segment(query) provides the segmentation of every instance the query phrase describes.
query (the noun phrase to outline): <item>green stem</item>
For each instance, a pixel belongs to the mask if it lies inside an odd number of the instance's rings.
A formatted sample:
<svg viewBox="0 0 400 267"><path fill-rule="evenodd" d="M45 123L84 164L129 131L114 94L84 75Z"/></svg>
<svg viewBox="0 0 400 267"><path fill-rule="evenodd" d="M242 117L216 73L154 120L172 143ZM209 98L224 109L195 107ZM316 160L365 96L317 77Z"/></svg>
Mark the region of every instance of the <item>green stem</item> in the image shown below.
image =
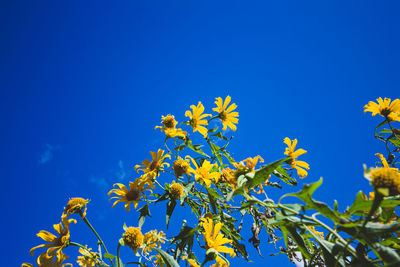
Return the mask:
<svg viewBox="0 0 400 267"><path fill-rule="evenodd" d="M81 213L82 220L85 222L95 235L101 244L107 254L108 252L108 251L104 243L101 238L93 227L87 219L87 218L82 216L82 215ZM111 265L114 267L115 267L111 259L110 258Z"/></svg>
<svg viewBox="0 0 400 267"><path fill-rule="evenodd" d="M166 189L156 180L154 180L157 185L159 186L164 190Z"/></svg>
<svg viewBox="0 0 400 267"><path fill-rule="evenodd" d="M120 259L119 254L121 245L122 244L118 243L117 250L117 266L120 267L121 267L120 264Z"/></svg>

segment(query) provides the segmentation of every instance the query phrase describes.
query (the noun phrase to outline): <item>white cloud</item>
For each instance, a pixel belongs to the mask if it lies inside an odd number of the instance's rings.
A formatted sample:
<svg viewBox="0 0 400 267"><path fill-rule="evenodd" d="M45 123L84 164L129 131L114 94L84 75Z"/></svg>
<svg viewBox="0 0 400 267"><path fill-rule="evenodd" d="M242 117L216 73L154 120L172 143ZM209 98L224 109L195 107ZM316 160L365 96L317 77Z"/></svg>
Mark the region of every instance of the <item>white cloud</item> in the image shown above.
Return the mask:
<svg viewBox="0 0 400 267"><path fill-rule="evenodd" d="M61 147L57 145L55 146L48 144L46 144L45 147L45 149L40 156L40 158L38 162L40 164L45 164L51 160L53 159L54 155L54 151L61 149L59 148Z"/></svg>

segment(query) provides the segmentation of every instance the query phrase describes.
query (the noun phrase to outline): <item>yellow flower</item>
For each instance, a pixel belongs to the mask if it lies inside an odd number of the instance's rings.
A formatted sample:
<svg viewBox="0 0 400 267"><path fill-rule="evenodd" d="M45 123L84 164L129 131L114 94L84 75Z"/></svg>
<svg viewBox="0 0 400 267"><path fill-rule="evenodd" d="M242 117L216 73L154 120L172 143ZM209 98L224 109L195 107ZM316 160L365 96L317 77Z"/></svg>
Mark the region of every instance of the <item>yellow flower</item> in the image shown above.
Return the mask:
<svg viewBox="0 0 400 267"><path fill-rule="evenodd" d="M82 256L78 256L77 259L77 263L80 265L78 266L87 267L95 266L95 264L99 263L99 257L98 253L95 252L91 252L91 248L87 248L87 246L84 250L81 246L79 249L79 254L80 252Z"/></svg>
<svg viewBox="0 0 400 267"><path fill-rule="evenodd" d="M229 248L223 245L232 243L232 240L229 239L224 237L224 236L220 231L223 225L223 223L218 223L214 225L214 223L212 219L208 218L200 218L201 222L200 224L204 229L204 234L203 232L204 240L206 243L206 250L213 249L217 252L225 253L229 253L231 257L237 256L236 255L234 251L233 248Z"/></svg>
<svg viewBox="0 0 400 267"><path fill-rule="evenodd" d="M234 191L237 187L237 178L235 176L235 170L228 168L226 168L222 170L222 174L221 177L223 181L229 184Z"/></svg>
<svg viewBox="0 0 400 267"><path fill-rule="evenodd" d="M184 189L182 185L173 181L170 187L170 189L169 191L173 199L178 199L182 198L185 194L184 193Z"/></svg>
<svg viewBox="0 0 400 267"><path fill-rule="evenodd" d="M60 259L62 260L56 259L57 260L53 262L54 258L46 254L46 252L40 254L36 261L37 266L40 267L59 267L74 266L70 263L64 263L62 262L68 258L68 256L64 254L61 254L64 256ZM29 263L24 263L20 266L23 267L34 267L34 265Z"/></svg>
<svg viewBox="0 0 400 267"><path fill-rule="evenodd" d="M147 159L142 162L143 165L137 165L133 168L138 171L136 172L142 171L145 173L143 174L150 176L151 178L158 177L160 172L164 170L164 166L169 167L168 163L164 162L166 158L170 158L172 157L168 154L164 155L164 150L160 149L156 152L149 152L152 156L152 160L151 162Z"/></svg>
<svg viewBox="0 0 400 267"><path fill-rule="evenodd" d="M151 191L153 190L149 189L149 185L145 183L140 181L140 179L137 179L133 182L129 182L129 191L128 189L125 185L118 183L114 184L113 186L117 185L120 189L111 189L108 193L109 197L112 193L114 193L118 196L111 197L110 200L113 199L118 199L113 203L112 207L114 207L117 203L122 202L126 202L125 207L128 212L130 209L130 203L134 203L135 210L136 209L138 205L138 201L143 197L144 197L144 192L147 191L153 192Z"/></svg>
<svg viewBox="0 0 400 267"><path fill-rule="evenodd" d="M180 157L179 156L177 160L173 162L173 167L172 167L175 173L176 177L179 177L183 175L184 174L189 174L190 172L189 173L190 166L189 161L185 159L185 160Z"/></svg>
<svg viewBox="0 0 400 267"><path fill-rule="evenodd" d="M382 163L383 167L390 167L388 163L384 157L381 153L376 153L375 156L378 156L380 159Z"/></svg>
<svg viewBox="0 0 400 267"><path fill-rule="evenodd" d="M262 164L265 160L260 156L259 155L253 158L250 157L238 163L234 162L232 163L236 169L233 173L234 176L236 181L239 176L250 172L254 172L256 166L259 160ZM261 184L258 185L259 189L258 191L253 188L254 192L258 194L262 193L264 192L263 185ZM268 178L264 183L265 186L268 182L270 175L269 176ZM248 191L248 188L246 188L246 191Z"/></svg>
<svg viewBox="0 0 400 267"><path fill-rule="evenodd" d="M61 251L69 245L70 235L69 226L71 222L77 223L75 219L68 219L65 217L61 217L62 221L58 224L53 225L54 230L58 233L58 237L47 231L42 230L36 235L41 238L45 241L50 243L40 245L35 247L30 250L30 254L33 256L34 251L39 248L43 247L48 248L46 252L42 253L47 255L42 255L37 258L37 263L39 266L44 264L40 260L45 260L49 262L53 262L54 257L57 256L57 260L58 260L60 264L68 257Z"/></svg>
<svg viewBox="0 0 400 267"><path fill-rule="evenodd" d="M237 129L235 124L238 124L238 119L239 113L237 112L233 112L237 107L236 103L231 104L228 108L228 106L231 100L231 96L227 96L224 102L221 97L216 98L215 104L218 106L212 110L219 113L219 117L222 122L223 126L223 131L227 130L228 125L230 129L234 131Z"/></svg>
<svg viewBox="0 0 400 267"><path fill-rule="evenodd" d="M151 230L144 235L144 243L143 241L144 247L143 245L142 252L143 252L146 254L147 254L152 251L152 249L156 247L156 246L161 247L161 243L165 243L164 238L165 240L165 234L162 230L158 233L157 234L157 230Z"/></svg>
<svg viewBox="0 0 400 267"><path fill-rule="evenodd" d="M155 261L154 259L154 264L159 267L163 267L166 266L164 261L162 257L158 254L157 255Z"/></svg>
<svg viewBox="0 0 400 267"><path fill-rule="evenodd" d="M375 191L377 191L386 196L394 196L400 194L400 173L397 168L385 167L380 167L376 168L372 168L365 172L365 177L370 180L373 187Z"/></svg>
<svg viewBox="0 0 400 267"><path fill-rule="evenodd" d="M162 126L156 126L155 129L156 129L160 128L162 132L164 132L168 138L173 138L177 136L184 138L186 138L187 133L181 129L180 128L178 129L176 128L177 122L174 117L173 115L168 114L166 117L162 116L162 121L160 122L164 125Z"/></svg>
<svg viewBox="0 0 400 267"><path fill-rule="evenodd" d="M371 101L366 105L364 107L364 113L368 112L368 111L372 113L372 117L378 114L386 118L390 121L400 121L400 99L395 99L391 104L391 100L390 98L386 98L383 100L380 96L377 100L378 103Z"/></svg>
<svg viewBox="0 0 400 267"><path fill-rule="evenodd" d="M196 261L192 259L190 259L186 256L181 257L183 258L181 259L189 261L188 262L190 267L200 267L200 265L196 263Z"/></svg>
<svg viewBox="0 0 400 267"><path fill-rule="evenodd" d="M87 204L90 201L87 199L85 199L78 197L74 198L70 198L64 211L63 214L64 215L67 217L71 214L76 213L81 213L83 208L82 218L84 218L86 216Z"/></svg>
<svg viewBox="0 0 400 267"><path fill-rule="evenodd" d="M284 139L284 143L288 146L285 150L284 154L292 158L289 163L290 164L292 169L295 168L297 171L298 176L302 179L303 178L305 178L308 174L307 170L309 169L309 164L303 161L299 161L295 159L298 157L308 152L303 149L299 149L295 151L295 150L297 143L297 139L294 139L293 142L287 137Z"/></svg>
<svg viewBox="0 0 400 267"><path fill-rule="evenodd" d="M124 245L128 246L136 253L138 249L140 249L142 246L144 242L144 237L141 231L141 228L139 227L127 227L124 225L125 234L124 232L122 237L124 244Z"/></svg>
<svg viewBox="0 0 400 267"><path fill-rule="evenodd" d="M209 186L210 188L212 179L214 179L216 183L222 174L218 172L211 172L211 171L214 167L218 167L219 166L215 163L216 164L211 164L209 161L205 160L203 162L201 168L193 158L189 157L194 165L195 165L196 169L190 168L190 172L195 174L195 177L196 181L201 181L205 183L208 188Z"/></svg>
<svg viewBox="0 0 400 267"><path fill-rule="evenodd" d="M189 110L186 111L185 114L186 117L189 117L189 123L193 129L193 132L199 131L202 134L206 139L208 131L206 127L203 127L208 125L208 121L205 118L212 115L210 114L202 114L204 111L204 107L200 101L199 101L197 106L191 105L190 108L192 109L193 113Z"/></svg>
<svg viewBox="0 0 400 267"><path fill-rule="evenodd" d="M224 260L225 259L220 258L222 257L217 256L216 259L216 263L210 266L211 267L229 267L229 262Z"/></svg>
<svg viewBox="0 0 400 267"><path fill-rule="evenodd" d="M311 231L322 238L324 238L324 233L322 232L316 231L314 226L307 226L310 231Z"/></svg>

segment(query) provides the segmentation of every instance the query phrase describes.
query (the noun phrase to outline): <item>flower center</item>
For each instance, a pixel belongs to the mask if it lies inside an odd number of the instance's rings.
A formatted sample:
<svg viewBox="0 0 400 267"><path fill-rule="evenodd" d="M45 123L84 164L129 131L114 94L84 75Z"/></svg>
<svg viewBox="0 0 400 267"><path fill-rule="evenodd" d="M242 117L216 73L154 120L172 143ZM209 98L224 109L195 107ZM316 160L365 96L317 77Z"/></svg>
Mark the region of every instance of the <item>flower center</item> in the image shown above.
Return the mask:
<svg viewBox="0 0 400 267"><path fill-rule="evenodd" d="M136 190L130 190L125 196L128 201L133 201L138 200L139 196L139 192Z"/></svg>
<svg viewBox="0 0 400 267"><path fill-rule="evenodd" d="M219 113L219 116L222 121L228 120L227 119L227 115L226 111L221 111L223 112Z"/></svg>
<svg viewBox="0 0 400 267"><path fill-rule="evenodd" d="M387 116L391 113L391 110L388 108L383 108L380 113L381 113L381 115L386 117Z"/></svg>
<svg viewBox="0 0 400 267"><path fill-rule="evenodd" d="M163 125L167 128L174 128L176 126L176 122L174 118L174 116L169 115L168 114L162 122Z"/></svg>

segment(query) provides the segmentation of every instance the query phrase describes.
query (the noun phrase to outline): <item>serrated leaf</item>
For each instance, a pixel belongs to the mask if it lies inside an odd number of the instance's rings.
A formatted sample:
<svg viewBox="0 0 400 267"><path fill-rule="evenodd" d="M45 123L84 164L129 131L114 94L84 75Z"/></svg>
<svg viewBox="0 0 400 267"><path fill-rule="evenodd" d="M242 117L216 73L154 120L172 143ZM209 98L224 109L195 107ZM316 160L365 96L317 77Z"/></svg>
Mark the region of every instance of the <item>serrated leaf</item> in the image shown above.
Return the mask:
<svg viewBox="0 0 400 267"><path fill-rule="evenodd" d="M159 253L159 254L162 258L164 262L166 267L179 267L179 265L175 259L170 255L164 251L158 248L152 248L152 250L153 250Z"/></svg>
<svg viewBox="0 0 400 267"><path fill-rule="evenodd" d="M286 157L288 158L281 159L261 167L259 170L255 171L255 173L254 178L248 181L247 186L250 188L257 185L264 183L268 178L269 175L282 163L290 159L290 157Z"/></svg>

